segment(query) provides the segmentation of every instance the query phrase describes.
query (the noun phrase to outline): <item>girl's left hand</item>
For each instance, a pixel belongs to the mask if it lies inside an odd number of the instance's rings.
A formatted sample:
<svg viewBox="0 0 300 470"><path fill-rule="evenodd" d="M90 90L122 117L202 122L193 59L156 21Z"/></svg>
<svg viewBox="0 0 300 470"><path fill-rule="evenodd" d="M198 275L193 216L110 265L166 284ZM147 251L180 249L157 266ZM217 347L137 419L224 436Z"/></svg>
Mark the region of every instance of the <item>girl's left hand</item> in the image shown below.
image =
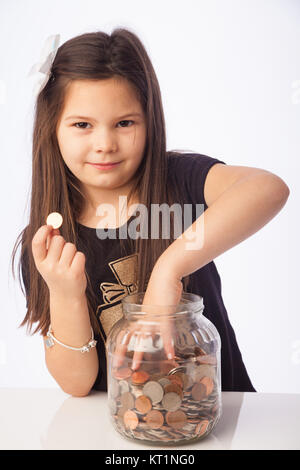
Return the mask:
<svg viewBox="0 0 300 470"><path fill-rule="evenodd" d="M146 316L143 320L134 325L134 331L121 338L116 347L114 365L116 367L120 367L123 362L125 354L127 351L127 346L133 333L136 336L134 356L131 368L135 370L138 368L143 357L143 343L151 336L153 341L155 334L159 334L162 339L167 358L174 359L174 343L172 338L173 334L173 322L168 319L168 314L173 313L175 307L180 301L182 293L183 287L181 280L177 279L168 271L162 268L158 269L154 267L147 286L142 305L157 306L162 306L162 315L159 308L154 308L153 323L150 327L151 319L151 310L145 308ZM155 315L159 312L159 316Z"/></svg>

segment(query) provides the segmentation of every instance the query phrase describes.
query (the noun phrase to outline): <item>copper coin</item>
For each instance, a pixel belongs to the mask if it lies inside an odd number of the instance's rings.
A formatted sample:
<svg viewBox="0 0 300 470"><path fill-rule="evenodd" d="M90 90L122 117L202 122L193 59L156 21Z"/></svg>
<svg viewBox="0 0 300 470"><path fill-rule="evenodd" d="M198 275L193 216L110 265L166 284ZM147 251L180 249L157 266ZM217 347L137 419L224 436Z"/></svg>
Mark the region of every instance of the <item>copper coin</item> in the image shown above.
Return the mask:
<svg viewBox="0 0 300 470"><path fill-rule="evenodd" d="M164 392L166 393L173 392L178 394L181 398L182 400L183 396L183 392L180 386L174 383L172 383L170 384L165 386L164 388Z"/></svg>
<svg viewBox="0 0 300 470"><path fill-rule="evenodd" d="M161 427L163 425L164 421L164 417L162 413L160 411L156 410L151 410L146 416L145 418L146 422L151 429L157 429Z"/></svg>
<svg viewBox="0 0 300 470"><path fill-rule="evenodd" d="M187 421L187 417L185 413L180 410L176 410L178 411L169 411L167 412L165 417L168 424L170 426L176 429L180 429L180 428L184 427Z"/></svg>
<svg viewBox="0 0 300 470"><path fill-rule="evenodd" d="M145 395L140 395L135 401L135 408L140 412L144 414L144 413L148 413L152 408L152 406L150 398Z"/></svg>
<svg viewBox="0 0 300 470"><path fill-rule="evenodd" d="M177 384L178 385L182 388L183 388L183 382L179 375L174 374L169 376L168 375L169 380L173 383Z"/></svg>
<svg viewBox="0 0 300 470"><path fill-rule="evenodd" d="M135 398L133 394L129 392L124 392L120 397L120 399L122 407L124 407L128 409L134 408Z"/></svg>
<svg viewBox="0 0 300 470"><path fill-rule="evenodd" d="M169 392L165 394L162 400L162 404L164 408L168 411L176 411L181 405L182 400L180 396L177 393L173 392Z"/></svg>
<svg viewBox="0 0 300 470"><path fill-rule="evenodd" d="M151 400L153 404L157 404L158 403L162 400L164 393L164 388L157 382L153 381L149 381L144 385L143 390L144 395L148 396Z"/></svg>
<svg viewBox="0 0 300 470"><path fill-rule="evenodd" d="M119 380L127 379L127 378L131 377L132 373L132 371L130 368L126 367L122 367L117 369L113 372L114 377Z"/></svg>
<svg viewBox="0 0 300 470"><path fill-rule="evenodd" d="M212 378L210 379L214 379L215 375L215 367L214 367L211 365L206 364L202 364L198 366L193 370L193 377L196 382L201 380L202 378L206 376Z"/></svg>
<svg viewBox="0 0 300 470"><path fill-rule="evenodd" d="M214 382L211 378L206 376L201 379L199 383L205 385L205 386L207 390L207 395L210 395L212 393L214 386Z"/></svg>
<svg viewBox="0 0 300 470"><path fill-rule="evenodd" d="M207 420L201 420L196 427L195 432L198 436L202 436L207 430L209 423L209 421Z"/></svg>
<svg viewBox="0 0 300 470"><path fill-rule="evenodd" d="M128 410L124 413L123 420L126 428L133 429L135 429L138 425L139 421L137 416L135 412L131 410Z"/></svg>
<svg viewBox="0 0 300 470"><path fill-rule="evenodd" d="M141 370L139 371L133 372L131 376L131 380L134 385L138 385L143 384L148 380L150 376L149 375L146 371Z"/></svg>
<svg viewBox="0 0 300 470"><path fill-rule="evenodd" d="M201 401L207 394L206 386L204 384L200 383L196 383L193 387L191 392L193 399L197 401Z"/></svg>
<svg viewBox="0 0 300 470"><path fill-rule="evenodd" d="M183 372L177 372L172 375L174 375L180 378L182 382L184 391L188 386L189 382L188 376Z"/></svg>

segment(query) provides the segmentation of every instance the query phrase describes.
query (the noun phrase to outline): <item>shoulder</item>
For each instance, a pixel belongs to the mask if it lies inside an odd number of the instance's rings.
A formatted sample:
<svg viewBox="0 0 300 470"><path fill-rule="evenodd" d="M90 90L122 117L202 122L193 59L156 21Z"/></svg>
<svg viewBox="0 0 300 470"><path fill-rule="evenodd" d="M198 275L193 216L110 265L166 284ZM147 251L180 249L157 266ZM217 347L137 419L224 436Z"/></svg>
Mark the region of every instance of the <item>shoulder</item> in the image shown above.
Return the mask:
<svg viewBox="0 0 300 470"><path fill-rule="evenodd" d="M218 158L214 158L204 154L196 153L170 153L168 156L168 170L170 175L174 175L180 177L187 177L192 184L194 178L198 185L205 182L206 175L211 167L217 164L222 165L226 165L226 163Z"/></svg>
<svg viewBox="0 0 300 470"><path fill-rule="evenodd" d="M189 200L194 204L200 203L207 207L207 205L204 194L204 189L206 178L211 167L215 166L222 166L227 164L224 161L207 155L193 152L184 153L170 152L168 155L168 173L170 178L176 182L187 195Z"/></svg>

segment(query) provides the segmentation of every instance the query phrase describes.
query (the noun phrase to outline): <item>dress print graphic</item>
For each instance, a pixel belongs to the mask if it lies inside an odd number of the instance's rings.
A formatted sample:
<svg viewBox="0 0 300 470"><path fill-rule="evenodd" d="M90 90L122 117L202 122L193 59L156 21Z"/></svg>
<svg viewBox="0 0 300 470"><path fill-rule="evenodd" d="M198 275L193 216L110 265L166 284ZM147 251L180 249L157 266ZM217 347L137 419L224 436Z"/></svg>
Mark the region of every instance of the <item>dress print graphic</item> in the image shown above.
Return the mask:
<svg viewBox="0 0 300 470"><path fill-rule="evenodd" d="M121 300L127 296L138 292L137 270L138 254L133 254L109 262L108 265L117 281L116 283L106 282L100 283L100 290L102 294L103 303L98 306L96 312L96 317L102 330L106 338L113 325L123 316Z"/></svg>

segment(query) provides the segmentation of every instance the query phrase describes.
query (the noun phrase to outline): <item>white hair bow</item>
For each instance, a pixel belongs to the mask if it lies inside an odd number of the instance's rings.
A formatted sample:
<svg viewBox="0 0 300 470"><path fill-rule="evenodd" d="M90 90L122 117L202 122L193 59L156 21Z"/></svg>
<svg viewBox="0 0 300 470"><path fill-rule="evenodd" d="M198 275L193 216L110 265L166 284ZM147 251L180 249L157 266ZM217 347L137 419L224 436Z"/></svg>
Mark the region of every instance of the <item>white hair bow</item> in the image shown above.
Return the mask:
<svg viewBox="0 0 300 470"><path fill-rule="evenodd" d="M38 73L43 75L38 77L37 82L34 88L34 92L37 96L40 93L48 81L50 76L50 71L55 57L59 46L60 38L60 34L56 34L48 37L45 42L43 49L41 53L39 62L35 63L28 74L28 76L34 75Z"/></svg>

